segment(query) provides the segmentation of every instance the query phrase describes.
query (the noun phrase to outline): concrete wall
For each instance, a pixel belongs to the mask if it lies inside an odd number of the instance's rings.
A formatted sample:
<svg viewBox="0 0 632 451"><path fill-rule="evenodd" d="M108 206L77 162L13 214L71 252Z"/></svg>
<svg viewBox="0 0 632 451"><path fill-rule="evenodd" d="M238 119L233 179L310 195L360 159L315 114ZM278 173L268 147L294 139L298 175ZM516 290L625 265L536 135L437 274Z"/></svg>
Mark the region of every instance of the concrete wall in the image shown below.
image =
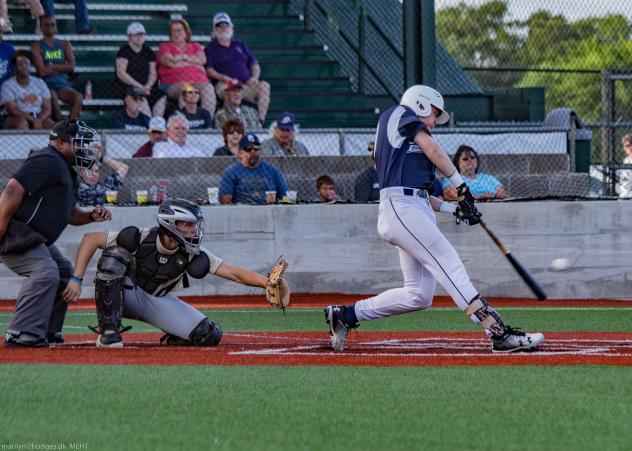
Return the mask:
<svg viewBox="0 0 632 451"><path fill-rule="evenodd" d="M336 204L332 205L226 206L205 207L207 223L204 245L212 252L230 262L264 273L281 253L290 263L288 279L295 292L329 292L374 293L401 285L402 281L396 249L379 238L376 231L377 205ZM628 232L632 221L632 204L625 201L574 202L542 201L534 202L481 203L480 208L487 222L512 251L531 271L552 298L603 298L632 299L632 234ZM439 215L440 227L459 252L475 285L483 295L494 296L531 297L530 293L500 252L479 226L455 225L451 217ZM117 230L127 225L152 226L155 222L156 207L114 207L112 223L68 228L58 242L63 254L73 257L83 232L98 230ZM262 292L214 277L208 277L200 281L193 280L186 294L233 294ZM15 298L21 281L0 264L1 298ZM554 272L547 268L552 260L559 257L569 258L574 265L568 271ZM85 296L92 296L91 279L94 273L93 268L86 277Z"/></svg>

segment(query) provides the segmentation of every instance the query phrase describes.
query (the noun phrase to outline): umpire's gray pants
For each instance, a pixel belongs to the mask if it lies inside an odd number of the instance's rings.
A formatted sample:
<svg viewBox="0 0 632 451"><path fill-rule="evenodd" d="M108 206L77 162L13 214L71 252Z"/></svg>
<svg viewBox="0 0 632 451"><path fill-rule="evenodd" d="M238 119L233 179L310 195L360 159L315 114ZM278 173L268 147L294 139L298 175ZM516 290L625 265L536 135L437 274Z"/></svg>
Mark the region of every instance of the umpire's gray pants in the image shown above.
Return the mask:
<svg viewBox="0 0 632 451"><path fill-rule="evenodd" d="M153 296L137 286L135 289L124 289L124 302L123 317L144 322L154 326L169 334L188 340L192 331L200 322L206 318L200 311L171 293L161 297ZM134 283L127 277L124 284L129 287Z"/></svg>
<svg viewBox="0 0 632 451"><path fill-rule="evenodd" d="M7 327L7 331L15 335L25 332L38 337L44 337L46 333L61 332L68 304L61 299L61 294L73 272L73 267L71 261L62 255L58 248L54 245L48 246L41 244L21 254L7 254L0 257L0 262L4 263L11 271L25 278L18 294L15 311Z"/></svg>

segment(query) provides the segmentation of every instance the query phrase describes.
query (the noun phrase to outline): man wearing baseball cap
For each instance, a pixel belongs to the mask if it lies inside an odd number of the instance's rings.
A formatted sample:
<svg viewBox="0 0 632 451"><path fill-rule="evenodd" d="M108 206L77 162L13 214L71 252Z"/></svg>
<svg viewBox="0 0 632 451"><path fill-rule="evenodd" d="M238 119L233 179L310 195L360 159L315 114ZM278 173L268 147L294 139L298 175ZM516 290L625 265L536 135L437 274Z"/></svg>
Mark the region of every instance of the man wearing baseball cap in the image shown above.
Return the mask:
<svg viewBox="0 0 632 451"><path fill-rule="evenodd" d="M239 80L235 79L226 82L223 107L216 113L215 120L217 127L220 128L231 118L237 119L243 124L246 129L253 129L260 128L260 124L257 110L255 108L242 104L243 98L243 85Z"/></svg>
<svg viewBox="0 0 632 451"><path fill-rule="evenodd" d="M166 139L166 122L164 118L157 116L150 119L148 130L149 141L144 144L134 153L133 158L153 157L153 145Z"/></svg>
<svg viewBox="0 0 632 451"><path fill-rule="evenodd" d="M245 204L259 204L274 203L278 200L285 198L287 190L287 184L283 175L275 166L261 160L261 147L259 139L256 135L248 133L240 140L238 157L240 161L228 167L223 173L219 188L220 204L240 203Z"/></svg>
<svg viewBox="0 0 632 451"><path fill-rule="evenodd" d="M210 79L217 81L215 88L218 97L223 100L227 81L235 79L242 83L244 90L243 95L244 99L257 104L259 122L262 125L266 117L270 101L270 86L268 82L259 80L261 69L258 61L245 43L233 39L234 28L230 16L224 12L218 12L213 19L213 29L212 33L213 39L205 48L207 74Z"/></svg>
<svg viewBox="0 0 632 451"><path fill-rule="evenodd" d="M262 142L262 151L265 156L286 156L309 155L309 152L305 145L295 139L295 120L294 115L290 112L282 112L277 118L274 128L273 137Z"/></svg>
<svg viewBox="0 0 632 451"><path fill-rule="evenodd" d="M116 73L118 88L120 93L125 93L129 87L134 87L144 91L144 96L140 111L146 115L151 116L150 104L153 105L160 95L156 85L157 76L156 65L156 56L154 52L145 42L145 29L141 22L131 22L127 28L127 43L120 47L116 56Z"/></svg>
<svg viewBox="0 0 632 451"><path fill-rule="evenodd" d="M127 89L124 101L125 108L118 111L113 114L110 121L110 127L113 129L138 130L145 130L148 128L150 118L141 111L142 106L145 95L145 91L141 88L131 86Z"/></svg>

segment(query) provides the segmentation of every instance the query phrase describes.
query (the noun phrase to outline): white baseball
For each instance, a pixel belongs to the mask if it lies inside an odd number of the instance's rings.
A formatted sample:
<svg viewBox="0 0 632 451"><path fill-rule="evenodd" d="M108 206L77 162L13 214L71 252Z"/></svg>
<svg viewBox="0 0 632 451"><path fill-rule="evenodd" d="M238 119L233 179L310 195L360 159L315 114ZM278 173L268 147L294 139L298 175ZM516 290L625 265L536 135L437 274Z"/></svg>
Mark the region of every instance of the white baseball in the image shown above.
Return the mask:
<svg viewBox="0 0 632 451"><path fill-rule="evenodd" d="M553 271L562 271L566 270L570 268L571 264L570 260L567 258L557 258L559 259L555 259L551 262L550 267Z"/></svg>

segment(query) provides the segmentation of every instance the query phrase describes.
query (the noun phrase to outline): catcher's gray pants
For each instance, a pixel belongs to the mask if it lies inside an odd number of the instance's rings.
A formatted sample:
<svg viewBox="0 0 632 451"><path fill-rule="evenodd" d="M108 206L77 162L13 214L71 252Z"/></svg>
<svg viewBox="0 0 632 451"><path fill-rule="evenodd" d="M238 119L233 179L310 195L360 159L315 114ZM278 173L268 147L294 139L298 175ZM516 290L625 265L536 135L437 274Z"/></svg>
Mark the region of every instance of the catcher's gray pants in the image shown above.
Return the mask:
<svg viewBox="0 0 632 451"><path fill-rule="evenodd" d="M188 340L191 332L206 317L198 310L171 293L161 297L156 297L138 287L134 289L125 288L124 293L124 302L123 317L144 322L154 326L169 334ZM125 286L130 287L134 283L126 277Z"/></svg>
<svg viewBox="0 0 632 451"><path fill-rule="evenodd" d="M0 257L0 262L4 263L11 271L25 278L18 294L15 311L7 327L7 332L17 335L23 332L31 334L37 337L44 337L46 333L61 332L68 304L62 300L60 295L73 272L73 267L71 261L62 255L58 248L54 245L48 246L41 244L21 254L7 254Z"/></svg>

